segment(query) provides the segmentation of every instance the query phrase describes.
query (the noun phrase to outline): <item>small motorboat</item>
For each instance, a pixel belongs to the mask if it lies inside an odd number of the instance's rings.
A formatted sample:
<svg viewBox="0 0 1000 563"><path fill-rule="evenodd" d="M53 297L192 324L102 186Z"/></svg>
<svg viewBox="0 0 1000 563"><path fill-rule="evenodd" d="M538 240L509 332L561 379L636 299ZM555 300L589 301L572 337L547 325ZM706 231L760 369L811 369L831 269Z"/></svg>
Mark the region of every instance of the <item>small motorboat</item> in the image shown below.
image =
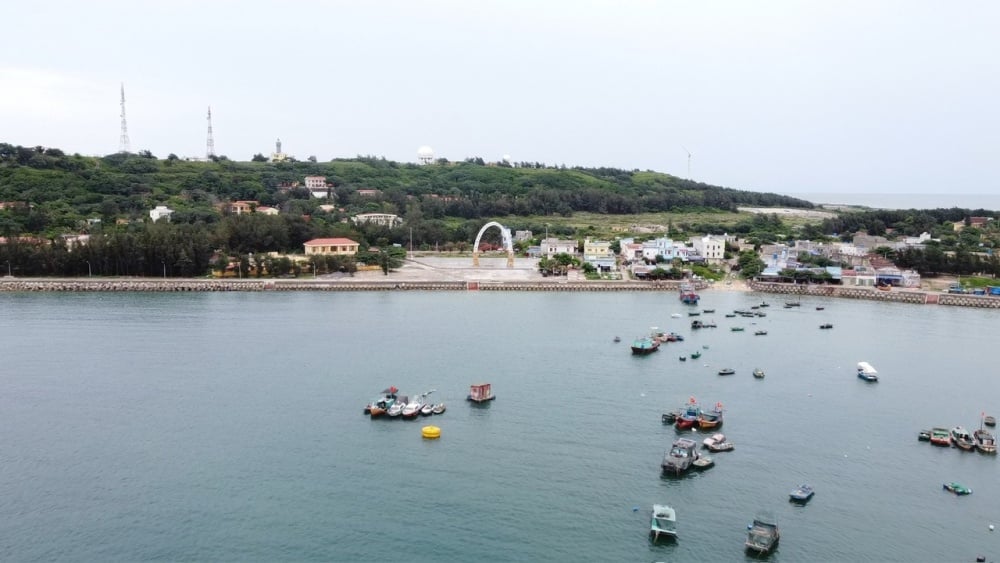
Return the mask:
<svg viewBox="0 0 1000 563"><path fill-rule="evenodd" d="M758 330L753 334L758 335L767 335L767 331L765 330Z"/></svg>
<svg viewBox="0 0 1000 563"><path fill-rule="evenodd" d="M761 379L765 377L765 372L761 369L756 367L753 371L753 377L756 378Z"/></svg>
<svg viewBox="0 0 1000 563"><path fill-rule="evenodd" d="M697 351L690 353L690 357L693 359L697 359L701 357L701 352Z"/></svg>
<svg viewBox="0 0 1000 563"><path fill-rule="evenodd" d="M617 343L621 341L621 340L620 336L616 336L613 338L613 342Z"/></svg>
<svg viewBox="0 0 1000 563"><path fill-rule="evenodd" d="M815 309L818 311L821 311L825 309L825 307L819 306L818 305Z"/></svg>
<svg viewBox="0 0 1000 563"><path fill-rule="evenodd" d="M673 412L663 413L661 416L661 423L671 425L675 423L677 419L680 415L683 410L679 409Z"/></svg>
<svg viewBox="0 0 1000 563"><path fill-rule="evenodd" d="M831 329L833 328L833 324L831 323L824 323L819 326L820 329Z"/></svg>
<svg viewBox="0 0 1000 563"><path fill-rule="evenodd" d="M685 356L680 356L679 359L681 361L686 361L687 359L687 357Z"/></svg>
<svg viewBox="0 0 1000 563"><path fill-rule="evenodd" d="M700 316L701 314L702 313L695 311L691 311L693 312L688 312L688 316L690 317L695 316Z"/></svg>
<svg viewBox="0 0 1000 563"><path fill-rule="evenodd" d="M737 315L734 313L730 313L723 315L727 318L735 318Z"/></svg>
<svg viewBox="0 0 1000 563"><path fill-rule="evenodd" d="M734 448L734 443L727 441L722 441L720 442L715 442L707 445L708 450L714 453L732 451Z"/></svg>
<svg viewBox="0 0 1000 563"><path fill-rule="evenodd" d="M723 368L718 371L718 375L723 376L727 375L731 375L735 373L735 369L731 368Z"/></svg>
<svg viewBox="0 0 1000 563"><path fill-rule="evenodd" d="M804 484L791 491L789 495L791 502L806 503L814 496L814 490L809 484Z"/></svg>
<svg viewBox="0 0 1000 563"><path fill-rule="evenodd" d="M676 527L676 512L671 506L654 504L652 510L650 529L650 534L651 538L654 542L659 540L661 536L672 538L676 538L677 534Z"/></svg>
<svg viewBox="0 0 1000 563"><path fill-rule="evenodd" d="M692 462L700 457L696 449L696 443L692 440L685 438L679 438L673 444L670 450L665 453L661 466L663 473L669 475L679 475L683 473L691 467Z"/></svg>
<svg viewBox="0 0 1000 563"><path fill-rule="evenodd" d="M707 314L710 313L715 313L715 309L703 309L702 312Z"/></svg>
<svg viewBox="0 0 1000 563"><path fill-rule="evenodd" d="M931 431L929 430L921 430L918 434L918 441L930 441L931 437Z"/></svg>
<svg viewBox="0 0 1000 563"><path fill-rule="evenodd" d="M717 443L721 443L726 441L726 436L722 433L715 433L708 437L703 440L703 447L707 448L711 445Z"/></svg>
<svg viewBox="0 0 1000 563"><path fill-rule="evenodd" d="M680 318L683 316L679 313L673 313L672 315L671 313L671 318Z"/></svg>
<svg viewBox="0 0 1000 563"><path fill-rule="evenodd" d="M874 382L878 381L878 372L872 365L867 362L859 362L857 365L857 376L861 379L868 382Z"/></svg>
<svg viewBox="0 0 1000 563"><path fill-rule="evenodd" d="M983 422L985 426L993 427L996 426L996 420L994 416L988 415L984 417Z"/></svg>
<svg viewBox="0 0 1000 563"><path fill-rule="evenodd" d="M960 496L967 495L973 493L971 489L957 482L943 483L943 488L948 491Z"/></svg>
<svg viewBox="0 0 1000 563"><path fill-rule="evenodd" d="M433 410L434 406L432 403L428 402L421 409L420 414L423 416L429 416L433 414Z"/></svg>
<svg viewBox="0 0 1000 563"><path fill-rule="evenodd" d="M734 332L741 332L745 330L744 327L737 327L733 326L735 327L731 327L731 331Z"/></svg>
<svg viewBox="0 0 1000 563"><path fill-rule="evenodd" d="M441 402L442 403L438 403L433 407L432 412L436 415L444 413L446 409L446 407L445 403Z"/></svg>

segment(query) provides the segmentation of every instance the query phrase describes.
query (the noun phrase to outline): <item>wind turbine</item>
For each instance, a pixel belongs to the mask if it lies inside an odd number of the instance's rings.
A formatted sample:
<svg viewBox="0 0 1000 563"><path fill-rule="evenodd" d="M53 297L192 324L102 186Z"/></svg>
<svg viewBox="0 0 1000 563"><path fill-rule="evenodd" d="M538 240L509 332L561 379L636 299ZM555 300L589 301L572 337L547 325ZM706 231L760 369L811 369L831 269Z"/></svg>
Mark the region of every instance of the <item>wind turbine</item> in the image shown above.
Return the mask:
<svg viewBox="0 0 1000 563"><path fill-rule="evenodd" d="M692 156L689 150L685 148L682 144L681 147L687 154L687 178L691 180L691 156Z"/></svg>

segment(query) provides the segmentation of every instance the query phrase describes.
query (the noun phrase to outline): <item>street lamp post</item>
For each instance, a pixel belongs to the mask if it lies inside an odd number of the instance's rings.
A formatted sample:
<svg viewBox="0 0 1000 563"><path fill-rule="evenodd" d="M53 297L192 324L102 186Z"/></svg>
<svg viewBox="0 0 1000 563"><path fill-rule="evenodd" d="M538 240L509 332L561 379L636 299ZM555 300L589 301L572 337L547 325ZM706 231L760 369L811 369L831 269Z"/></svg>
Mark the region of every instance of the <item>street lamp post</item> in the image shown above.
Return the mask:
<svg viewBox="0 0 1000 563"><path fill-rule="evenodd" d="M7 260L5 261L7 266L8 272L7 276L10 277L11 277L11 267L10 262L11 261Z"/></svg>
<svg viewBox="0 0 1000 563"><path fill-rule="evenodd" d="M86 262L88 266L88 277L92 277L92 269L91 264L88 259Z"/></svg>
<svg viewBox="0 0 1000 563"><path fill-rule="evenodd" d="M163 277L165 280L166 276L166 271L165 260L161 260L161 264L163 265Z"/></svg>

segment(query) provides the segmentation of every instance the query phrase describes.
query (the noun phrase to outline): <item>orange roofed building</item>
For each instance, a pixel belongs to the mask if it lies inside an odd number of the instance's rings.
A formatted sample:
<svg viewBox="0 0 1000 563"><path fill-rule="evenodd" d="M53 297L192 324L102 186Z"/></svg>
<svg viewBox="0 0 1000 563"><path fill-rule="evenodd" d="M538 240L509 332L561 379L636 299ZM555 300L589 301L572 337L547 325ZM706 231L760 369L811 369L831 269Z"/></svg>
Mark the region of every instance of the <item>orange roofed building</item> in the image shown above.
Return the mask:
<svg viewBox="0 0 1000 563"><path fill-rule="evenodd" d="M359 249L359 243L346 238L319 238L304 242L305 255L356 255Z"/></svg>

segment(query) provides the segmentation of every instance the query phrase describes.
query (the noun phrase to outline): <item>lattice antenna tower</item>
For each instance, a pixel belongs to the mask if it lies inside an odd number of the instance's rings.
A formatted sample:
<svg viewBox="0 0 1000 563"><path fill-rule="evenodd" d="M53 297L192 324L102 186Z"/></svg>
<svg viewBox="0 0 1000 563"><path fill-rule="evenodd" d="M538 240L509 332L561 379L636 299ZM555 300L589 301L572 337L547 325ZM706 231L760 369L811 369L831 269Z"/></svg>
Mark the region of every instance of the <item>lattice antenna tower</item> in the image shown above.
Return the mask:
<svg viewBox="0 0 1000 563"><path fill-rule="evenodd" d="M125 100L124 87L122 82L120 90L121 94L120 104L121 108L121 126L119 148L119 152L124 153L130 152L130 143L127 128L125 105Z"/></svg>
<svg viewBox="0 0 1000 563"><path fill-rule="evenodd" d="M211 159L215 154L214 145L214 141L211 117L211 109L209 105L207 115L207 133L206 154L206 158Z"/></svg>

